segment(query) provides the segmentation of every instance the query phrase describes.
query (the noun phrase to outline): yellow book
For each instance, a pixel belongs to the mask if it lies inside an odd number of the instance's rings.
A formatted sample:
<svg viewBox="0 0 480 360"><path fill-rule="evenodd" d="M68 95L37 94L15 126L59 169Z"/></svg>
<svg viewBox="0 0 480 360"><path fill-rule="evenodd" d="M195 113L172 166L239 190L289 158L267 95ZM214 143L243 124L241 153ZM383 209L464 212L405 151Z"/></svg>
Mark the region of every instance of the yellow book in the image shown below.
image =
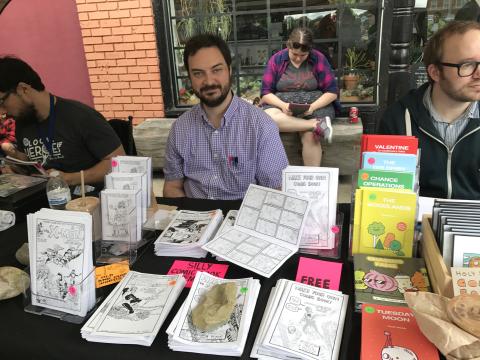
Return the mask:
<svg viewBox="0 0 480 360"><path fill-rule="evenodd" d="M364 188L362 192L362 199L360 227L360 236L358 248L358 253L395 257L412 257L412 253L414 234L414 230L416 222L416 210L417 196L414 192L390 190L378 188Z"/></svg>
<svg viewBox="0 0 480 360"><path fill-rule="evenodd" d="M354 214L353 226L352 237L352 243L351 250L352 254L357 254L358 252L360 236L360 225L361 217L362 189L356 189L355 195Z"/></svg>

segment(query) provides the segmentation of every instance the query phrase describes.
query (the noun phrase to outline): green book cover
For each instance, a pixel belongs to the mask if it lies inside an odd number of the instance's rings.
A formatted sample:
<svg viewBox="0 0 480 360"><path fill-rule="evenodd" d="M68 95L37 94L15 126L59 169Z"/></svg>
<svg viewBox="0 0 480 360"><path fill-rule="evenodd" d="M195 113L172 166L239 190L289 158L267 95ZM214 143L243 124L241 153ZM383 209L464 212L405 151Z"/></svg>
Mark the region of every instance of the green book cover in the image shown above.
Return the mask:
<svg viewBox="0 0 480 360"><path fill-rule="evenodd" d="M398 258L382 257L373 255L357 254L354 257L355 300L357 307L363 303L404 306L407 306L404 297L404 292L431 291L430 285L424 260L421 258Z"/></svg>
<svg viewBox="0 0 480 360"><path fill-rule="evenodd" d="M414 173L403 172L389 171L378 170L360 169L358 176L358 187L373 187L393 189L408 190L413 190L414 186Z"/></svg>

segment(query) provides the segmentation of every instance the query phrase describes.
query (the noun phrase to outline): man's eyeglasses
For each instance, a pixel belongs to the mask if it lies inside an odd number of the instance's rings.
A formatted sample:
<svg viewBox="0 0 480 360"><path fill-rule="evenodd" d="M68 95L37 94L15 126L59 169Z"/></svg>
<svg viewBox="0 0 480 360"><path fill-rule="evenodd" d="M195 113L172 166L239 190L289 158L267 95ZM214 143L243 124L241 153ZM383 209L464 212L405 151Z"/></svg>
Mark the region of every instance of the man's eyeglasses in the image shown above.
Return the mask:
<svg viewBox="0 0 480 360"><path fill-rule="evenodd" d="M0 96L0 106L2 106L7 99L13 92L13 91L9 90L11 91L7 91L1 98Z"/></svg>
<svg viewBox="0 0 480 360"><path fill-rule="evenodd" d="M302 52L309 52L311 49L311 47L297 42L293 42L292 44L291 42L291 48L296 50L300 50Z"/></svg>
<svg viewBox="0 0 480 360"><path fill-rule="evenodd" d="M455 67L457 68L457 72L459 77L468 77L475 73L480 63L479 61L468 61L470 62L466 62L458 64L442 62L438 63L441 65L449 67Z"/></svg>

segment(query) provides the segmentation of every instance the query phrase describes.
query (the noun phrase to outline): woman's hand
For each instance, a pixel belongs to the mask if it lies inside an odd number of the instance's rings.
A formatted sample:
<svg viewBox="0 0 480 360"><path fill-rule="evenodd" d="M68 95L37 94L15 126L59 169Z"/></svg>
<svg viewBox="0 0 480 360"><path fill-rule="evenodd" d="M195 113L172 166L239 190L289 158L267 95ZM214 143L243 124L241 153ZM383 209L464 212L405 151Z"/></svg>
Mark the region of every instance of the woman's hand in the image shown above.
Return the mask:
<svg viewBox="0 0 480 360"><path fill-rule="evenodd" d="M289 103L286 103L284 102L281 107L282 112L287 115L292 115L292 113L289 108Z"/></svg>
<svg viewBox="0 0 480 360"><path fill-rule="evenodd" d="M312 104L314 103L311 103L309 109L302 115L307 116L312 115L315 110L317 110L317 108Z"/></svg>

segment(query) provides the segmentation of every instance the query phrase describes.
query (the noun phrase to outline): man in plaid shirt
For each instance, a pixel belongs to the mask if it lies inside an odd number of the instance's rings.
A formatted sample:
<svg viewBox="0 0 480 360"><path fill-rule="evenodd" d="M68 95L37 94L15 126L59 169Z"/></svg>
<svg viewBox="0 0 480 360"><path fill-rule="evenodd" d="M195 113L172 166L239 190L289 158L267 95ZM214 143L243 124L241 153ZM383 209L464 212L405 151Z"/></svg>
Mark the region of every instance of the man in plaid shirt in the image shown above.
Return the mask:
<svg viewBox="0 0 480 360"><path fill-rule="evenodd" d="M16 141L15 136L15 121L11 118L0 118L0 143L1 149L0 154L3 155L7 154L14 149L14 145Z"/></svg>

